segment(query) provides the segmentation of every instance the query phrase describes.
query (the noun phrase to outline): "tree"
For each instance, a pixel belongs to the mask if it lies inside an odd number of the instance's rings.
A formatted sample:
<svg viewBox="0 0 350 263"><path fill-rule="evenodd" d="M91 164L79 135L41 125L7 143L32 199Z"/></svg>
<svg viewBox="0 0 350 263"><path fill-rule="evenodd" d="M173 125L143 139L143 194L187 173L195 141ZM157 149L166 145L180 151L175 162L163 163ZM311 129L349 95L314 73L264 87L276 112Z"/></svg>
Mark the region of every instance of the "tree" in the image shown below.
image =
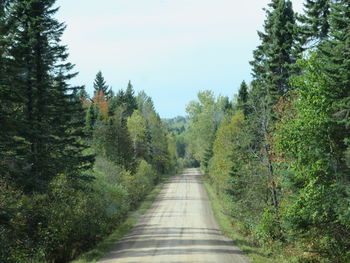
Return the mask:
<svg viewBox="0 0 350 263"><path fill-rule="evenodd" d="M118 91L117 95L111 99L110 107L109 111L112 116L114 111L118 106L122 106L126 108L124 113L126 118L131 116L134 110L138 109L138 107L136 99L134 94L133 85L132 87L130 80L129 82L126 91L122 90L122 89Z"/></svg>
<svg viewBox="0 0 350 263"><path fill-rule="evenodd" d="M148 161L150 160L150 147L149 143L147 139L147 122L140 112L139 110L135 110L132 115L128 118L127 123L128 129L131 139L133 143L133 148L135 152L135 157L138 158Z"/></svg>
<svg viewBox="0 0 350 263"><path fill-rule="evenodd" d="M109 102L106 98L102 90L100 90L100 91L94 94L93 103L95 109L93 109L97 112L96 114L98 118L103 119L107 119L109 115L110 108L109 106Z"/></svg>
<svg viewBox="0 0 350 263"><path fill-rule="evenodd" d="M99 71L96 75L93 85L94 89L94 93L98 93L102 92L104 95L105 97L108 93L108 88L109 88L103 76L101 71Z"/></svg>
<svg viewBox="0 0 350 263"><path fill-rule="evenodd" d="M197 161L201 162L202 165L208 164L209 160L207 160L211 158L211 149L215 134L216 131L224 115L224 107L226 104L226 99L220 96L216 101L216 99L211 91L204 91L198 93L198 101L192 101L187 105L186 111L189 116L189 121L190 125L186 133L186 138L189 148L192 153ZM206 158L207 162L203 162Z"/></svg>
<svg viewBox="0 0 350 263"><path fill-rule="evenodd" d="M221 123L217 131L213 145L212 149L213 153L213 158L212 162L211 175L213 179L216 186L224 193L230 188L230 176L233 167L237 170L239 170L237 157L238 153L237 149L239 144L238 143L240 139L239 136L240 130L242 127L244 120L243 112L239 111L232 116L231 114L227 116Z"/></svg>
<svg viewBox="0 0 350 263"><path fill-rule="evenodd" d="M304 14L298 18L303 23L302 27L302 31L304 35L306 43L314 41L317 45L321 41L325 40L329 37L330 25L330 17L331 0L307 0L304 4Z"/></svg>
<svg viewBox="0 0 350 263"><path fill-rule="evenodd" d="M290 89L289 80L297 71L294 65L297 59L300 55L301 49L298 37L296 34L297 28L295 21L295 16L292 7L292 3L288 0L279 0L270 2L270 9L266 9L267 17L265 21L264 28L265 32L257 32L262 43L258 47L253 54L254 60L250 63L253 67L253 72L254 82L261 82L260 87L265 89L271 104L275 104L279 96L286 96Z"/></svg>
<svg viewBox="0 0 350 263"><path fill-rule="evenodd" d="M333 110L333 116L338 123L337 128L332 137L337 139L337 145L342 145L344 152L350 149L349 139L350 105L350 92L349 88L350 84L350 17L350 5L348 1L338 0L332 4L332 7L330 17L330 38L324 41L319 48L319 53L322 60L323 69L330 80L330 85L332 86ZM348 170L349 166L346 162L346 157L339 160L338 169L344 170Z"/></svg>
<svg viewBox="0 0 350 263"><path fill-rule="evenodd" d="M136 168L135 161L135 155L132 140L129 134L124 112L125 109L121 106L122 107L118 107L113 116L105 120L101 121L96 125L94 134L95 142L97 153L101 155L105 158L124 168L129 171L134 172Z"/></svg>
<svg viewBox="0 0 350 263"><path fill-rule="evenodd" d="M97 119L97 115L95 111L95 107L94 104L91 103L88 108L87 110L85 123L86 131L89 136L92 136L95 125Z"/></svg>
<svg viewBox="0 0 350 263"><path fill-rule="evenodd" d="M248 109L247 105L249 93L248 92L248 87L245 81L244 80L241 84L238 95L237 104L238 104L238 108L243 110L244 114L244 115L248 115Z"/></svg>
<svg viewBox="0 0 350 263"><path fill-rule="evenodd" d="M127 116L131 116L135 109L136 111L138 107L137 106L136 97L135 99L134 91L133 87L130 81L129 82L127 88L125 92L125 98L126 108L126 112Z"/></svg>
<svg viewBox="0 0 350 263"><path fill-rule="evenodd" d="M155 168L160 174L164 174L165 172L170 170L170 164L168 147L167 134L167 129L163 124L159 116L156 112L153 112L148 115L147 120L148 127L149 131L149 135L151 156L151 162Z"/></svg>
<svg viewBox="0 0 350 263"><path fill-rule="evenodd" d="M16 102L16 97L21 98L16 89L16 87L12 87L11 82L11 75L15 72L9 72L10 60L8 56L7 51L10 45L9 37L8 33L9 29L7 23L9 15L8 9L6 6L8 1L2 1L0 4L0 127L1 125L0 134L0 172L3 176L12 171L9 168L9 156L15 157L14 152L15 149L11 145L16 145L13 135L17 135L19 126L18 123L13 123L13 120L16 120L17 115L14 111ZM17 101L21 103L21 100Z"/></svg>
<svg viewBox="0 0 350 263"><path fill-rule="evenodd" d="M286 232L290 234L289 238L302 240L305 248L317 252L322 258L326 258L331 262L347 262L350 258L348 250L350 244L347 237L350 233L350 221L348 215L348 207L347 203L350 197L346 189L349 185L349 176L346 171L339 169L338 164L343 154L343 147L334 135L338 133L339 124L334 120L333 115L334 90L327 75L323 72L323 63L314 54L307 60L302 62L303 74L292 82L296 92L296 97L282 114L275 138L277 149L281 158L280 163L289 171L284 173L283 182L285 196L283 214L283 219Z"/></svg>
<svg viewBox="0 0 350 263"><path fill-rule="evenodd" d="M12 36L11 47L8 51L14 67L18 72L11 85L16 87L23 97L23 103L20 104L21 114L22 129L16 138L23 138L27 145L22 151L22 162L23 172L21 176L15 179L16 183L27 191L44 190L50 181L59 173L67 173L73 178L80 176L80 171L90 167L91 161L90 157L83 156L82 152L85 148L80 139L83 134L84 118L80 99L76 97L77 91L82 87L72 87L66 82L77 74L69 72L74 68L72 64L66 62L68 55L66 47L60 44L60 39L65 28L64 24L58 22L53 16L59 9L53 8L55 0L28 0L24 1L13 1L8 19L12 25L10 32Z"/></svg>

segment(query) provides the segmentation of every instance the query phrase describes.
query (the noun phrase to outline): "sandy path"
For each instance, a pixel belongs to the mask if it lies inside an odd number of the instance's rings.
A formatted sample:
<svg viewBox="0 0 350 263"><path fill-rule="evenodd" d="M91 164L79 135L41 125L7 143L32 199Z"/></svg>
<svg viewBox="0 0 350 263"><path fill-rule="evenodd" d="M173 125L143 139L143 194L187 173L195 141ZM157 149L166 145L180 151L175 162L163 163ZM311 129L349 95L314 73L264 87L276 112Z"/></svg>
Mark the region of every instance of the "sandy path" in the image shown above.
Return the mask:
<svg viewBox="0 0 350 263"><path fill-rule="evenodd" d="M222 236L213 216L212 210L204 187L199 179L200 173L195 169L186 169L183 173L170 179L164 186L158 198L150 209L139 221L129 234L119 241L114 248L99 262L108 263L106 262L123 263L160 262L164 263L171 262L186 262L248 263L249 261L243 256L241 251L233 244L233 242Z"/></svg>

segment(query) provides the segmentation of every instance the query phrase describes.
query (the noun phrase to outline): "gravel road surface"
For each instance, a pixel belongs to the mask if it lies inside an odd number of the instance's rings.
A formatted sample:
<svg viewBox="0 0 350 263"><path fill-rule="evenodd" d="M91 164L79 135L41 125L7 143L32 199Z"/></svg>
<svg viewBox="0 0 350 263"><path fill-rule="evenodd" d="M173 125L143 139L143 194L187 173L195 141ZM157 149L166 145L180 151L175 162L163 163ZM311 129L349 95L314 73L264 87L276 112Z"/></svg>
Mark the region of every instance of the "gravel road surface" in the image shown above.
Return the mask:
<svg viewBox="0 0 350 263"><path fill-rule="evenodd" d="M171 178L165 184L159 196L151 208L142 217L128 235L121 239L112 250L99 262L108 263L138 263L147 262L152 263L159 262L166 263L170 262L185 263L196 262L203 263L207 262L224 263L249 263L240 250L235 246L233 242L222 235L214 218L210 205L206 191L200 179L200 172L196 169L186 169L182 174Z"/></svg>

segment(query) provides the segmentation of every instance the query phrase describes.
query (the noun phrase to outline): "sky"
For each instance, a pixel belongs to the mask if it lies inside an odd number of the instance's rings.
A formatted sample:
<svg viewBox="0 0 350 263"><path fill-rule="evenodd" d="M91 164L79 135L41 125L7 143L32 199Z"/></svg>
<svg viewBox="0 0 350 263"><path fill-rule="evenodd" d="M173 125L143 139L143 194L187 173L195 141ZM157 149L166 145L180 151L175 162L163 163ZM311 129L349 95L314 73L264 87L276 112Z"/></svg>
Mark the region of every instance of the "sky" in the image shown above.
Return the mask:
<svg viewBox="0 0 350 263"><path fill-rule="evenodd" d="M69 61L76 65L75 70L80 73L71 83L85 86L88 92L92 94L95 75L101 69L107 83L115 91L125 89L130 79L136 92L143 90L153 99L156 109L162 118L169 118L185 114L186 106L191 100L195 100L198 92L204 90L211 90L217 95L224 95L233 98L243 80L249 82L251 78L251 69L249 63L252 59L252 52L259 43L256 31L262 29L265 13L262 9L267 6L270 0L140 0L101 0L97 1L77 0L57 0L60 9L56 16L62 22L66 22L67 28L61 41L67 45L70 53ZM295 11L302 12L302 0L292 0Z"/></svg>

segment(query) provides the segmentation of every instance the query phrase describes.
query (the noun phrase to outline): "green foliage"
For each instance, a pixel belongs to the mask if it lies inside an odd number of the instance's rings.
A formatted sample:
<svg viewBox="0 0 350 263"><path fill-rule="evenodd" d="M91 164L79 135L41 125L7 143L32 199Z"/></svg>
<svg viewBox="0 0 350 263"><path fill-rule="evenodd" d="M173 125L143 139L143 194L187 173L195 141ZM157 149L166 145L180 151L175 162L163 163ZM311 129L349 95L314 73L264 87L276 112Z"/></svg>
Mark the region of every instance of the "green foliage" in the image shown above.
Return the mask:
<svg viewBox="0 0 350 263"><path fill-rule="evenodd" d="M61 175L51 182L48 193L27 196L22 193L14 191L7 187L1 193L0 199L2 204L12 211L8 215L10 219L7 226L1 226L1 262L29 262L33 261L40 262L66 262L92 246L106 234L110 232L111 228L122 219L127 211L127 194L124 189L116 187L111 188L107 183L97 180L92 189L90 185L85 185L81 188L76 188L73 183L67 176Z"/></svg>
<svg viewBox="0 0 350 263"><path fill-rule="evenodd" d="M129 194L129 201L131 206L135 207L135 205L139 203L150 191L155 183L157 178L157 174L153 167L144 160L141 160L139 165L135 174L131 174L130 172L125 173L123 177L123 184L127 190Z"/></svg>
<svg viewBox="0 0 350 263"><path fill-rule="evenodd" d="M134 171L135 167L134 148L133 150L132 142L127 127L126 121L123 116L124 112L123 108L119 108L119 111L111 118L105 121L100 121L96 126L94 133L94 142L97 153L112 161L130 171Z"/></svg>
<svg viewBox="0 0 350 263"><path fill-rule="evenodd" d="M82 87L73 87L67 83L78 73L70 73L74 66L66 61L68 56L67 49L59 42L66 26L53 18L59 8L55 8L55 0L10 0L0 2L0 184L0 262L67 262L95 245L123 221L128 212L138 204L161 178L164 172L176 169L176 151L175 138L169 135L153 106L152 100L144 94L145 101L139 111L133 88L130 82L125 92L121 90L116 97L106 84L101 72L97 73L94 85L94 95L92 100ZM94 164L94 153L98 161Z"/></svg>
<svg viewBox="0 0 350 263"><path fill-rule="evenodd" d="M12 144L4 142L0 146L6 154L1 162L7 165L7 175L17 187L23 189L27 192L45 191L50 182L60 173L65 173L77 179L81 177L81 172L90 167L92 159L82 154L86 147L82 142L84 121L83 112L80 100L77 95L81 87L72 87L66 83L77 74L71 72L74 66L66 61L68 54L65 46L61 46L60 39L65 28L64 24L58 22L53 16L57 11L52 0L40 1L36 0L16 1L8 1L8 7L3 10L8 24L4 29L5 39L1 43L1 50L6 53L1 54L3 61L1 74L6 73L11 75L1 81L0 96L5 99L1 109L4 116L1 120L1 126L8 127L9 131L4 134Z"/></svg>
<svg viewBox="0 0 350 263"><path fill-rule="evenodd" d="M146 119L144 118L139 110L135 110L132 115L128 118L127 123L127 125L131 140L132 140L133 146L135 153L136 158L138 158L146 160L150 160L150 147L149 142L147 136L148 132L147 123Z"/></svg>
<svg viewBox="0 0 350 263"><path fill-rule="evenodd" d="M94 93L98 93L101 92L106 96L108 96L109 93L108 88L109 88L103 76L101 71L99 71L96 75L93 85L94 91Z"/></svg>
<svg viewBox="0 0 350 263"><path fill-rule="evenodd" d="M339 0L331 1L306 1L306 15L300 19L304 24L297 28L290 1L276 0L269 4L263 33L258 32L262 43L254 52L253 71L253 79L249 91L243 82L236 102L230 110L223 110L223 116L215 127L215 100L210 91L199 95L199 102L191 102L188 108L189 118L188 128L185 134L189 149L207 170L212 183L225 206L225 212L265 249L273 253L279 253L283 247L283 253L296 255L300 262L348 262L350 244L347 238L350 234L349 199L349 115L349 17L350 11L348 1ZM304 36L304 44L310 45L313 40L319 41L314 52L308 58L296 63L301 51L301 40Z"/></svg>
<svg viewBox="0 0 350 263"><path fill-rule="evenodd" d="M220 125L217 131L216 136L213 147L213 158L211 162L211 173L210 173L217 188L226 191L230 188L229 183L233 169L238 170L238 161L236 153L239 146L240 134L244 120L243 112L239 111L234 114L233 116L229 115Z"/></svg>
<svg viewBox="0 0 350 263"><path fill-rule="evenodd" d="M186 132L186 139L188 146L188 150L192 153L194 157L197 161L201 162L205 159L205 155L208 155L208 150L210 154L210 152L216 131L220 123L224 116L224 112L227 100L223 97L216 99L211 91L204 91L198 93L198 101L193 101L189 103L186 110L189 116L189 126ZM207 156L207 159L210 159L210 156Z"/></svg>
<svg viewBox="0 0 350 263"><path fill-rule="evenodd" d="M293 64L300 55L301 50L298 35L295 34L298 32L295 20L295 15L293 11L291 1L287 0L276 0L271 3L266 11L267 15L264 25L264 32L258 32L261 43L253 53L254 60L250 62L253 68L253 72L254 82L259 82L269 98L271 104L275 103L279 96L284 96L290 89L289 78L294 75L297 71Z"/></svg>
<svg viewBox="0 0 350 263"><path fill-rule="evenodd" d="M331 0L307 0L304 4L305 14L299 17L299 19L303 24L302 30L305 38L305 42L320 41L326 39L329 35L330 27L330 23L329 18L330 12Z"/></svg>
<svg viewBox="0 0 350 263"><path fill-rule="evenodd" d="M343 186L345 176L339 166L344 146L339 142L338 133L339 126L332 116L334 96L334 92L327 77L322 70L322 66L314 55L308 60L303 62L303 75L292 82L297 92L297 97L292 105L294 115L286 114L279 126L276 135L277 144L279 151L283 152L290 161L286 163L286 168L294 172L289 174L292 178L287 177L284 186L286 191L290 191L290 195L286 195L286 203L283 214L286 230L291 237L303 240L303 245L310 248L314 251L333 262L343 262L346 258L346 252L350 244L344 236L345 233L350 233L350 227L349 222L340 220L347 212L342 199L350 200Z"/></svg>

